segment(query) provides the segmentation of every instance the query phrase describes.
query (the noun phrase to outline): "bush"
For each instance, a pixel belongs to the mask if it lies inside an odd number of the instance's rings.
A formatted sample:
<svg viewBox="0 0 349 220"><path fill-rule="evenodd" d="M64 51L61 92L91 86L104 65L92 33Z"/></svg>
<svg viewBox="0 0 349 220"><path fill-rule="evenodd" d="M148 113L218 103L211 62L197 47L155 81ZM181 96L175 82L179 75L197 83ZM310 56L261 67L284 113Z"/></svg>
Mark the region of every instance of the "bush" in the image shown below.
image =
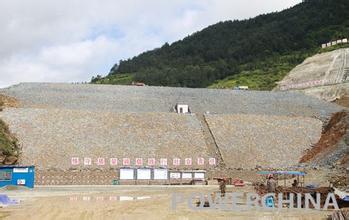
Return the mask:
<svg viewBox="0 0 349 220"><path fill-rule="evenodd" d="M2 155L11 156L17 156L18 152L18 149L17 140L10 132L8 127L5 122L0 119L0 153L2 153Z"/></svg>

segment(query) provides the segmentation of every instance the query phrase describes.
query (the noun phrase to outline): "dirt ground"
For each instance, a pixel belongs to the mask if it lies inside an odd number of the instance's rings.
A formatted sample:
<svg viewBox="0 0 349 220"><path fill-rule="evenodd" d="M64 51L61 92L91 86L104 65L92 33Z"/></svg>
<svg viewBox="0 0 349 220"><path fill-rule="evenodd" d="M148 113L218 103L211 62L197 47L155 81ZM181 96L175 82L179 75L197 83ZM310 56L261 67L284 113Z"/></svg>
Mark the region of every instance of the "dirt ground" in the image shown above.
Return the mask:
<svg viewBox="0 0 349 220"><path fill-rule="evenodd" d="M15 107L15 108L20 106L19 102L15 99L16 98L11 97L1 94L0 95L0 108L7 107Z"/></svg>
<svg viewBox="0 0 349 220"><path fill-rule="evenodd" d="M306 152L300 160L301 163L308 162L313 159L317 159L318 155L322 153L323 154L328 155L337 148L338 143L342 140L344 135L348 132L349 128L349 111L336 112L338 113L333 114L330 120L324 128L320 140L315 145L315 146Z"/></svg>
<svg viewBox="0 0 349 220"><path fill-rule="evenodd" d="M334 102L336 102L336 104L349 108L349 95L346 95L344 96Z"/></svg>
<svg viewBox="0 0 349 220"><path fill-rule="evenodd" d="M304 210L294 210L286 209L271 211L252 210L246 211L226 211L217 209L211 210L191 210L188 206L187 201L180 203L174 210L171 206L173 193L180 193L186 197L195 192L210 193L218 190L218 186L41 186L31 190L24 189L16 190L2 190L1 194L6 194L12 199L21 200L19 205L8 207L0 208L0 219L99 219L174 219L178 220L201 219L291 219L324 219L332 213L328 211ZM227 191L240 192L253 192L252 186L247 186L239 188L228 186Z"/></svg>

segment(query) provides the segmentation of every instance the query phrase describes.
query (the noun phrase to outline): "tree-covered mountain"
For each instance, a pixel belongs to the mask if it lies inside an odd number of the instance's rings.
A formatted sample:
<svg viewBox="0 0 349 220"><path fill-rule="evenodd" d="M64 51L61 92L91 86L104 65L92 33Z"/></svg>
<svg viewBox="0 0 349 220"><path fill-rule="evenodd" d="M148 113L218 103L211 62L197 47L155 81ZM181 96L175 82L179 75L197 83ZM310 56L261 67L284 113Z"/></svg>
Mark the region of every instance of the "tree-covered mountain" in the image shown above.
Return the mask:
<svg viewBox="0 0 349 220"><path fill-rule="evenodd" d="M104 78L97 77L92 79L92 83L121 84L128 84L132 81L141 81L148 85L176 86L185 87L233 87L237 85L247 85L254 89L265 90L273 88L276 82L280 80L294 67L301 62L308 56L318 52L321 44L333 40L349 37L349 0L306 0L293 7L280 12L261 15L248 20L219 22L170 45L166 43L160 48L145 52L129 60L121 60L119 64L115 64L108 75Z"/></svg>

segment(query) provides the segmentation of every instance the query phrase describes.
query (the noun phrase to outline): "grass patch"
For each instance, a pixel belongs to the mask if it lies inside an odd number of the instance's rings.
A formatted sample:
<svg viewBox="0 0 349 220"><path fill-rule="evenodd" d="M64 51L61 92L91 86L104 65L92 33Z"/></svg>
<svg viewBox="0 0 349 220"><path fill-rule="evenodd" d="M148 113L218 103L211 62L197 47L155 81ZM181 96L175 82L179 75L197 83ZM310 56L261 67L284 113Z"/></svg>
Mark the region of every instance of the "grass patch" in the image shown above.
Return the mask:
<svg viewBox="0 0 349 220"><path fill-rule="evenodd" d="M320 53L330 52L335 50L343 48L347 48L349 47L349 43L345 43L347 44L339 44L329 47L325 48L321 48L319 52Z"/></svg>
<svg viewBox="0 0 349 220"><path fill-rule="evenodd" d="M99 79L91 83L96 84L105 84L122 85L129 85L134 81L134 77L133 74L117 74L113 75L110 75L110 76Z"/></svg>
<svg viewBox="0 0 349 220"><path fill-rule="evenodd" d="M239 66L240 72L227 77L224 79L215 81L212 85L207 88L227 89L231 89L237 86L248 86L252 90L271 90L275 87L277 82L282 80L291 70L299 64L303 62L305 58L312 55L318 53L315 51L310 53L298 52L289 55L277 56L270 58L260 62L253 62L243 65Z"/></svg>
<svg viewBox="0 0 349 220"><path fill-rule="evenodd" d="M256 70L252 71L244 71L236 75L230 76L222 80L216 82L208 87L209 88L224 89L231 89L238 86L247 86L252 90L269 90L273 89L276 85L276 81L277 82L283 77L278 77L275 75L270 74L263 72L259 70ZM283 75L279 71L278 74Z"/></svg>

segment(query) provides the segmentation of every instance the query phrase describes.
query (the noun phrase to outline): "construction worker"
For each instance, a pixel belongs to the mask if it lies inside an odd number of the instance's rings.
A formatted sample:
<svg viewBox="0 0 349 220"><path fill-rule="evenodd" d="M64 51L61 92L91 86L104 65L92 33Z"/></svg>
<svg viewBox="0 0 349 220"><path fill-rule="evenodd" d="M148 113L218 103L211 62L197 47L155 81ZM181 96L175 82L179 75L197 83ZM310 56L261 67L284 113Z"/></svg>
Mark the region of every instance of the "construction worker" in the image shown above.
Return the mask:
<svg viewBox="0 0 349 220"><path fill-rule="evenodd" d="M272 174L268 174L267 179L268 179L267 182L267 193L275 193L276 191L276 185L277 185L275 180L274 179ZM275 200L274 198L275 194L274 196L269 196L267 197L265 203L266 201L266 206L269 207L275 207L274 200Z"/></svg>
<svg viewBox="0 0 349 220"><path fill-rule="evenodd" d="M225 196L226 188L226 178L223 178L223 180L222 178L220 182L219 180L219 186L221 194L221 196Z"/></svg>
<svg viewBox="0 0 349 220"><path fill-rule="evenodd" d="M268 179L267 182L267 189L268 193L275 193L276 191L276 181L274 179L272 174L268 174L267 179Z"/></svg>
<svg viewBox="0 0 349 220"><path fill-rule="evenodd" d="M298 187L298 181L295 179L292 184L292 187Z"/></svg>

